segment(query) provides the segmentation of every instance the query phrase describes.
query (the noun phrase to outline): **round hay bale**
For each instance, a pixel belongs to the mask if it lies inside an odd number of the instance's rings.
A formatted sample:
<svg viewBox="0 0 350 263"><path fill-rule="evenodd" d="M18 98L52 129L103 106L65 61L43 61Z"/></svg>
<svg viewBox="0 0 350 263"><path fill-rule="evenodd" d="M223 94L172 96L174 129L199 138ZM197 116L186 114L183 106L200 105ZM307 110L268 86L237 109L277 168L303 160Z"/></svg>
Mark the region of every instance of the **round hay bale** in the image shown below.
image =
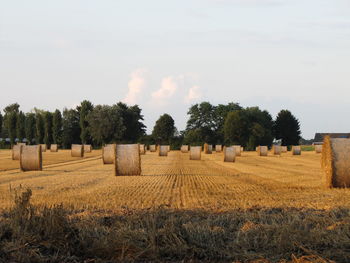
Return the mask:
<svg viewBox="0 0 350 263"><path fill-rule="evenodd" d="M17 142L17 144L15 144L21 146L19 145L23 146L26 146L26 143L23 143Z"/></svg>
<svg viewBox="0 0 350 263"><path fill-rule="evenodd" d="M31 146L23 146L21 147L20 160L20 167L21 171L37 171L37 170L41 171L42 169L42 154L41 145L35 145Z"/></svg>
<svg viewBox="0 0 350 263"><path fill-rule="evenodd" d="M156 145L150 145L149 150L150 148L150 152L156 152L157 150L157 149Z"/></svg>
<svg viewBox="0 0 350 263"><path fill-rule="evenodd" d="M315 145L315 151L317 154L322 153L323 145Z"/></svg>
<svg viewBox="0 0 350 263"><path fill-rule="evenodd" d="M166 145L160 145L159 148L159 156L167 156L168 154L168 146Z"/></svg>
<svg viewBox="0 0 350 263"><path fill-rule="evenodd" d="M212 145L208 145L206 142L204 145L204 153L207 154L212 154Z"/></svg>
<svg viewBox="0 0 350 263"><path fill-rule="evenodd" d="M324 141L321 162L326 178L326 183L328 187L350 187L350 160L349 162L350 154L350 139L337 138L331 139L328 135L324 139Z"/></svg>
<svg viewBox="0 0 350 263"><path fill-rule="evenodd" d="M236 150L234 146L229 146L231 147L225 147L224 152L224 162L235 162L236 152Z"/></svg>
<svg viewBox="0 0 350 263"><path fill-rule="evenodd" d="M122 176L141 175L141 167L140 148L139 144L118 144L117 146L116 144L115 165L115 175L118 176Z"/></svg>
<svg viewBox="0 0 350 263"><path fill-rule="evenodd" d="M58 152L58 145L56 144L51 144L50 149L51 152Z"/></svg>
<svg viewBox="0 0 350 263"><path fill-rule="evenodd" d="M233 145L234 148L236 152L236 156L241 156L241 146L239 145Z"/></svg>
<svg viewBox="0 0 350 263"><path fill-rule="evenodd" d="M286 146L281 146L281 152L283 153L287 153L288 151L288 147Z"/></svg>
<svg viewBox="0 0 350 263"><path fill-rule="evenodd" d="M146 153L146 148L144 144L139 144L140 154L143 155Z"/></svg>
<svg viewBox="0 0 350 263"><path fill-rule="evenodd" d="M170 152L170 145L167 145L167 151Z"/></svg>
<svg viewBox="0 0 350 263"><path fill-rule="evenodd" d="M215 145L215 151L218 152L222 152L222 145Z"/></svg>
<svg viewBox="0 0 350 263"><path fill-rule="evenodd" d="M12 150L12 160L20 160L20 158L21 148L24 146L22 145L13 145Z"/></svg>
<svg viewBox="0 0 350 263"><path fill-rule="evenodd" d="M45 144L40 144L42 152L46 152L47 150L47 145Z"/></svg>
<svg viewBox="0 0 350 263"><path fill-rule="evenodd" d="M113 164L115 159L116 148L116 144L107 144L106 146L102 147L102 156L103 164Z"/></svg>
<svg viewBox="0 0 350 263"><path fill-rule="evenodd" d="M268 146L258 146L258 155L261 156L268 156Z"/></svg>
<svg viewBox="0 0 350 263"><path fill-rule="evenodd" d="M292 149L292 155L301 155L301 146L293 146Z"/></svg>
<svg viewBox="0 0 350 263"><path fill-rule="evenodd" d="M84 153L91 153L92 151L92 145L88 144L84 144Z"/></svg>
<svg viewBox="0 0 350 263"><path fill-rule="evenodd" d="M188 151L189 147L188 145L182 145L181 148L181 152L184 153L188 153L189 149Z"/></svg>
<svg viewBox="0 0 350 263"><path fill-rule="evenodd" d="M276 155L281 155L282 149L282 147L278 145L273 145L272 150L273 154Z"/></svg>
<svg viewBox="0 0 350 263"><path fill-rule="evenodd" d="M202 147L200 146L191 146L190 149L190 160L201 160L201 155Z"/></svg>
<svg viewBox="0 0 350 263"><path fill-rule="evenodd" d="M241 147L241 152L244 152L244 147Z"/></svg>
<svg viewBox="0 0 350 263"><path fill-rule="evenodd" d="M82 145L76 144L72 144L71 149L71 156L74 157L84 157L84 146Z"/></svg>

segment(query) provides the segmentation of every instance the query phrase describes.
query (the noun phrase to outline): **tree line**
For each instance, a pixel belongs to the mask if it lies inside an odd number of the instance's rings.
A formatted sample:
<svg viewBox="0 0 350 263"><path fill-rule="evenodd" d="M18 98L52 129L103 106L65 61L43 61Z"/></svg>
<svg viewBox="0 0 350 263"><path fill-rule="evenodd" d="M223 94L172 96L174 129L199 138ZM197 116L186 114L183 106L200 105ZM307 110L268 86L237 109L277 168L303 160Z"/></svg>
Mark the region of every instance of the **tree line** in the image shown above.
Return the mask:
<svg viewBox="0 0 350 263"><path fill-rule="evenodd" d="M300 140L300 125L298 120L289 110L281 110L274 120L268 111L255 107L244 108L237 103L233 103L214 105L208 102L204 102L193 105L189 108L186 128L183 132L176 129L174 119L168 114L161 115L154 125L152 133L147 136L142 111L138 105L129 106L121 102L111 105L93 105L90 101L84 100L80 105L73 109L56 110L52 112L35 108L30 112L25 113L20 110L20 105L16 103L9 105L3 109L4 114L0 113L0 129L1 147L9 147L19 141L24 141L30 144L57 144L64 148L70 148L72 144L91 144L97 147L110 143L133 143L137 142L149 144L169 144L178 149L182 144L195 145L201 145L205 143L230 145L234 144L241 145L247 149L254 150L256 146L261 145L271 146L274 141L280 140L282 145L298 145Z"/></svg>

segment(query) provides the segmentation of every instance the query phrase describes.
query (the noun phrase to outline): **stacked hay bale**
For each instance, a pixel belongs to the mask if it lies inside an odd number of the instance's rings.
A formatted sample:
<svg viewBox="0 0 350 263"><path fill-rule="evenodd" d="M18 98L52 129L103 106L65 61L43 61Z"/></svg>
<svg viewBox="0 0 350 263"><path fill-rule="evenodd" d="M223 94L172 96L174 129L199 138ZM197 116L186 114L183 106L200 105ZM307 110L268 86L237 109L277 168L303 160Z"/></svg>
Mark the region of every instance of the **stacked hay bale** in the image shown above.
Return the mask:
<svg viewBox="0 0 350 263"><path fill-rule="evenodd" d="M279 145L273 145L272 149L272 153L275 155L281 155L282 149L283 148Z"/></svg>
<svg viewBox="0 0 350 263"><path fill-rule="evenodd" d="M122 176L141 175L141 167L140 148L139 144L117 144L115 150L116 148L115 161L114 159L115 167L115 176Z"/></svg>
<svg viewBox="0 0 350 263"><path fill-rule="evenodd" d="M206 142L204 145L204 153L207 154L212 154L212 145L208 145Z"/></svg>
<svg viewBox="0 0 350 263"><path fill-rule="evenodd" d="M268 156L268 146L258 146L257 149L258 147L257 151L259 156Z"/></svg>
<svg viewBox="0 0 350 263"><path fill-rule="evenodd" d="M326 176L326 183L328 187L350 187L350 164L349 160L350 152L350 139L345 139L341 138L333 139L328 136L325 136L324 141L321 162L323 168Z"/></svg>
<svg viewBox="0 0 350 263"><path fill-rule="evenodd" d="M113 164L115 159L116 148L116 144L106 144L102 149L102 158L103 164Z"/></svg>
<svg viewBox="0 0 350 263"><path fill-rule="evenodd" d="M222 150L222 145L216 145L215 148L216 153L217 152L221 152Z"/></svg>
<svg viewBox="0 0 350 263"><path fill-rule="evenodd" d="M144 144L139 144L140 154L142 155L146 154L146 148Z"/></svg>
<svg viewBox="0 0 350 263"><path fill-rule="evenodd" d="M288 147L286 146L281 146L281 153L287 153L288 151Z"/></svg>
<svg viewBox="0 0 350 263"><path fill-rule="evenodd" d="M12 160L20 160L20 158L21 148L25 146L21 145L20 145L16 144L18 145L13 145L12 150Z"/></svg>
<svg viewBox="0 0 350 263"><path fill-rule="evenodd" d="M292 154L295 155L301 155L301 146L292 146Z"/></svg>
<svg viewBox="0 0 350 263"><path fill-rule="evenodd" d="M188 153L189 146L187 145L182 145L181 148L181 152L184 153Z"/></svg>
<svg viewBox="0 0 350 263"><path fill-rule="evenodd" d="M202 147L200 146L191 146L190 149L190 160L201 160L201 155Z"/></svg>
<svg viewBox="0 0 350 263"><path fill-rule="evenodd" d="M84 157L84 146L82 145L76 144L72 144L71 149L71 156L74 157Z"/></svg>
<svg viewBox="0 0 350 263"><path fill-rule="evenodd" d="M92 151L92 146L87 144L84 144L84 153L91 153Z"/></svg>
<svg viewBox="0 0 350 263"><path fill-rule="evenodd" d="M168 146L166 145L160 145L159 148L159 156L167 156L168 154Z"/></svg>
<svg viewBox="0 0 350 263"><path fill-rule="evenodd" d="M225 147L224 152L224 162L235 162L236 152L236 148L233 146L229 147Z"/></svg>
<svg viewBox="0 0 350 263"><path fill-rule="evenodd" d="M50 149L51 152L58 152L58 145L56 144L51 144Z"/></svg>
<svg viewBox="0 0 350 263"><path fill-rule="evenodd" d="M315 151L318 155L318 153L322 153L323 145L315 145Z"/></svg>
<svg viewBox="0 0 350 263"><path fill-rule="evenodd" d="M156 152L157 150L157 146L155 145L150 145L149 150L150 148L150 152Z"/></svg>
<svg viewBox="0 0 350 263"><path fill-rule="evenodd" d="M46 152L47 148L47 145L45 144L40 144L42 152Z"/></svg>
<svg viewBox="0 0 350 263"><path fill-rule="evenodd" d="M236 152L236 156L241 156L241 146L239 145L233 145L234 148Z"/></svg>
<svg viewBox="0 0 350 263"><path fill-rule="evenodd" d="M20 167L21 171L31 171L42 170L42 150L40 145L35 145L33 146L22 146L20 150L21 150L20 157Z"/></svg>

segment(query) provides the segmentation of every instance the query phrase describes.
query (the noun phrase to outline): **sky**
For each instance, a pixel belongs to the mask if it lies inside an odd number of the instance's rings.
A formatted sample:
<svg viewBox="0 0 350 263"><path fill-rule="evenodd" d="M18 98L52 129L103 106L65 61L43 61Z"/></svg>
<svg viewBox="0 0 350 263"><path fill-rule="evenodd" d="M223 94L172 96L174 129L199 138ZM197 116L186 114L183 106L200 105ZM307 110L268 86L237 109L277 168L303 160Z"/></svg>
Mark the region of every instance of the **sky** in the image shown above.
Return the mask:
<svg viewBox="0 0 350 263"><path fill-rule="evenodd" d="M346 0L150 0L110 0L96 1L87 0L33 1L0 0L0 109L11 103L18 102L26 113L35 107L50 110L74 107L85 99L97 104L112 104L122 101L130 105L137 104L142 108L149 133L161 114L167 113L172 116L179 131L184 129L188 118L187 113L190 106L201 101L208 101L215 105L238 101L243 107L256 106L269 111L274 118L281 109L288 109L300 120L303 138L313 138L315 132L350 132L350 1Z"/></svg>

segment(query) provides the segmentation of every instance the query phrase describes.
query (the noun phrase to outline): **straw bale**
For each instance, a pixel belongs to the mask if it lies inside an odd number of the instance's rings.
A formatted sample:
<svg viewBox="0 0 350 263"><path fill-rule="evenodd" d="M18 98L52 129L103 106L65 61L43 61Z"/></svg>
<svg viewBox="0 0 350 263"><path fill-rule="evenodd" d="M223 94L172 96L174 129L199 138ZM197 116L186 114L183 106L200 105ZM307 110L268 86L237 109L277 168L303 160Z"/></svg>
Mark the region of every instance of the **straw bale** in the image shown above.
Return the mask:
<svg viewBox="0 0 350 263"><path fill-rule="evenodd" d="M20 157L21 147L23 147L23 145L13 145L12 150L12 160L20 160Z"/></svg>
<svg viewBox="0 0 350 263"><path fill-rule="evenodd" d="M201 155L202 147L200 146L191 146L190 149L190 160L201 160Z"/></svg>
<svg viewBox="0 0 350 263"><path fill-rule="evenodd" d="M288 151L288 147L286 146L281 146L281 152L283 153L287 153Z"/></svg>
<svg viewBox="0 0 350 263"><path fill-rule="evenodd" d="M71 149L71 156L74 157L84 157L84 146L82 145L76 144L72 144Z"/></svg>
<svg viewBox="0 0 350 263"><path fill-rule="evenodd" d="M50 151L53 152L58 152L58 145L56 144L51 144L50 147Z"/></svg>
<svg viewBox="0 0 350 263"><path fill-rule="evenodd" d="M268 156L268 146L258 146L258 155L261 156Z"/></svg>
<svg viewBox="0 0 350 263"><path fill-rule="evenodd" d="M292 149L292 154L295 155L301 155L301 146L293 146Z"/></svg>
<svg viewBox="0 0 350 263"><path fill-rule="evenodd" d="M204 145L204 153L207 154L212 154L212 145L208 145L206 142Z"/></svg>
<svg viewBox="0 0 350 263"><path fill-rule="evenodd" d="M187 145L182 145L181 148L181 152L184 153L188 153L189 149L189 146Z"/></svg>
<svg viewBox="0 0 350 263"><path fill-rule="evenodd" d="M224 152L224 162L235 162L236 152L236 148L233 146L229 146L231 147L225 147Z"/></svg>
<svg viewBox="0 0 350 263"><path fill-rule="evenodd" d="M140 152L141 155L144 155L146 152L146 146L143 144L139 144Z"/></svg>
<svg viewBox="0 0 350 263"><path fill-rule="evenodd" d="M151 145L149 146L150 152L156 152L157 150L157 146L155 145Z"/></svg>
<svg viewBox="0 0 350 263"><path fill-rule="evenodd" d="M272 150L273 154L276 155L281 155L282 147L278 145L273 145Z"/></svg>
<svg viewBox="0 0 350 263"><path fill-rule="evenodd" d="M117 144L106 144L102 149L102 156L103 164L113 164L115 159L116 145Z"/></svg>
<svg viewBox="0 0 350 263"><path fill-rule="evenodd" d="M216 145L215 148L216 153L217 152L221 152L222 150L222 145Z"/></svg>
<svg viewBox="0 0 350 263"><path fill-rule="evenodd" d="M45 144L40 144L42 152L46 152L47 150L47 145Z"/></svg>
<svg viewBox="0 0 350 263"><path fill-rule="evenodd" d="M37 171L37 170L41 171L42 169L42 152L41 145L35 145L31 146L23 146L21 147L20 160L20 167L21 171Z"/></svg>
<svg viewBox="0 0 350 263"><path fill-rule="evenodd" d="M236 152L236 156L241 156L241 146L239 145L233 145L234 148Z"/></svg>
<svg viewBox="0 0 350 263"><path fill-rule="evenodd" d="M88 144L84 144L84 153L91 153L92 151L92 145Z"/></svg>
<svg viewBox="0 0 350 263"><path fill-rule="evenodd" d="M141 175L141 167L140 148L139 144L117 144L116 147L115 162L115 175L118 176L124 176Z"/></svg>
<svg viewBox="0 0 350 263"><path fill-rule="evenodd" d="M168 154L168 146L166 145L160 145L159 148L159 156L167 156Z"/></svg>

